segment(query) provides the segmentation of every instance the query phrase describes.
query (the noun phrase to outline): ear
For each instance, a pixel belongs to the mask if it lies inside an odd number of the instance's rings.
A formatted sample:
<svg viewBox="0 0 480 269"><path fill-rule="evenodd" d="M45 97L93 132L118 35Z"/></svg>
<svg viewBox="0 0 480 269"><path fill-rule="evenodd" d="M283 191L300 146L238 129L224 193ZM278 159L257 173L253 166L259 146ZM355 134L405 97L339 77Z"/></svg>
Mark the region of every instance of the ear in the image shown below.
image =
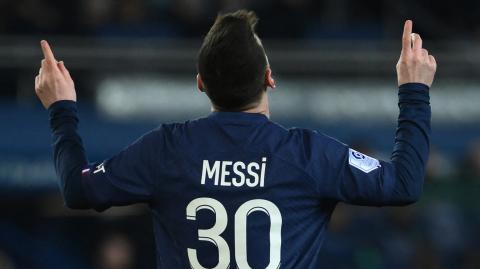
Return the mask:
<svg viewBox="0 0 480 269"><path fill-rule="evenodd" d="M200 74L197 74L197 86L200 92L205 92L205 87L201 77Z"/></svg>
<svg viewBox="0 0 480 269"><path fill-rule="evenodd" d="M265 74L265 85L270 88L275 89L276 87L275 81L272 76L272 72L270 68L271 67L267 67Z"/></svg>

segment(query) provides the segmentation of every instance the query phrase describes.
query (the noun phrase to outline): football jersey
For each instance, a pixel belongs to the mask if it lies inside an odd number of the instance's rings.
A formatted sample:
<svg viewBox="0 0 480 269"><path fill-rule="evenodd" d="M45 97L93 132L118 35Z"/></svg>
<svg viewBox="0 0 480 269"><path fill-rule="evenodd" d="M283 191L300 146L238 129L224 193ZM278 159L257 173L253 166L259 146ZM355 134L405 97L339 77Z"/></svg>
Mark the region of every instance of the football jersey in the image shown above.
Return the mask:
<svg viewBox="0 0 480 269"><path fill-rule="evenodd" d="M74 102L62 101L56 103L50 108L52 127L54 134L56 167L61 179L64 195L75 195L84 200L79 208L92 208L101 211L113 206L147 203L151 209L157 249L157 267L170 269L181 268L201 269L254 268L316 268L318 254L325 237L328 223L337 202L369 206L404 205L417 201L422 190L425 167L429 149L430 115L428 88L421 84L407 84L400 87L399 98L400 113L392 158L387 162L370 157L328 136L313 130L297 128L288 129L274 122L262 114L238 112L214 112L206 117L181 123L165 124L146 134L116 155L102 162L81 165L81 176L71 176L66 161L76 154L73 149L59 150L70 143L83 150L80 138L76 131L76 108ZM78 182L68 184L69 180Z"/></svg>

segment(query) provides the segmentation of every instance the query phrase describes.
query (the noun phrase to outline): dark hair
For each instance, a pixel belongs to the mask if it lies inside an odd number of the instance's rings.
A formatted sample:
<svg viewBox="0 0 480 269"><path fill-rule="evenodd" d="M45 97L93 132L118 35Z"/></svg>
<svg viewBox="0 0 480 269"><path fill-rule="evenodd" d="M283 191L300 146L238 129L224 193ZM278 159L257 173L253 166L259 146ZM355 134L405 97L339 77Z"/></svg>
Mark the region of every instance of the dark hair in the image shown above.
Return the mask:
<svg viewBox="0 0 480 269"><path fill-rule="evenodd" d="M216 108L223 111L240 111L249 108L261 99L262 94L266 89L264 81L267 64L267 60L264 49L255 33L255 26L258 19L253 11L240 10L238 11L218 16L214 24L205 37L198 56L198 71L203 81L205 87L205 91Z"/></svg>

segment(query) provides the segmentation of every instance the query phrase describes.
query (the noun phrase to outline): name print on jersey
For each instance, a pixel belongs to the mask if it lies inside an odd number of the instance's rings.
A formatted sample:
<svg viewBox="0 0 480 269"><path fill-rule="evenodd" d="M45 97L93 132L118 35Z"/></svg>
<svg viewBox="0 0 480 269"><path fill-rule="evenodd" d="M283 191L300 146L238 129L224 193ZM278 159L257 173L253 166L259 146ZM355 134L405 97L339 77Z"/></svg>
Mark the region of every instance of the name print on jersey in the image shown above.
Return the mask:
<svg viewBox="0 0 480 269"><path fill-rule="evenodd" d="M230 161L218 161L211 162L207 160L203 160L201 184L204 185L213 181L214 186L223 186L230 187L228 186L241 187L245 185L249 187L264 187L265 179L265 174L267 158L266 157L262 157L261 163L254 162L246 163L239 161L234 162Z"/></svg>

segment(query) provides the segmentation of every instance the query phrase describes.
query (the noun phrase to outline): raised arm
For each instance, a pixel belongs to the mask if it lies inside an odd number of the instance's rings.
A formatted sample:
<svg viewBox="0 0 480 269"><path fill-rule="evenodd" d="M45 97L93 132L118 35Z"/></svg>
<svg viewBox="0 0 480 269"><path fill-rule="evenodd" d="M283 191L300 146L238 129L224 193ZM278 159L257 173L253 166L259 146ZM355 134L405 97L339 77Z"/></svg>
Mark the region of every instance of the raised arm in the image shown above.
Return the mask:
<svg viewBox="0 0 480 269"><path fill-rule="evenodd" d="M425 172L429 154L431 110L429 100L429 89L433 82L437 66L435 58L424 49L420 35L412 33L412 21L406 20L402 37L402 49L400 57L396 67L399 89L399 107L400 111L399 115L394 147L391 158L395 179L393 191L387 198L387 202L393 203L402 202L413 202L418 200L422 191Z"/></svg>
<svg viewBox="0 0 480 269"><path fill-rule="evenodd" d="M327 138L319 139L320 152L326 152L325 156L320 156L319 163L327 163L329 167L328 172L319 171L316 173L324 176L318 187L322 197L333 199L353 204L366 205L404 205L417 201L421 195L429 152L431 112L429 94L429 89L432 83L436 69L436 63L434 57L428 54L428 51L422 48L422 38L417 34L412 34L412 21L406 21L402 39L402 51L397 66L397 70L399 90L398 96L399 100L398 105L400 110L394 146L390 161L380 161L362 154L335 140Z"/></svg>
<svg viewBox="0 0 480 269"><path fill-rule="evenodd" d="M41 62L41 67L38 74L35 79L35 91L44 107L50 111L50 123L53 135L55 169L60 180L60 187L67 206L73 208L89 208L81 183L80 177L82 168L87 165L87 161L80 136L76 132L78 121L76 110L76 93L73 81L68 71L65 67L63 61L57 62L51 49L47 41L41 40L41 47L44 58ZM72 176L78 174L78 177Z"/></svg>
<svg viewBox="0 0 480 269"><path fill-rule="evenodd" d="M52 132L55 169L60 183L60 188L67 207L75 209L84 209L93 208L101 211L111 206L131 204L141 202L149 203L155 190L154 181L158 178L152 166L158 169L160 165L152 165L153 161L158 159L157 150L163 141L161 129L155 130L144 136L118 154L103 162L89 164L86 155L81 138L77 131L78 119L74 83L68 71L62 62L57 62L47 42L42 40L41 45L45 59L42 62L42 66L35 80L35 90L44 107L48 109L50 114L50 125Z"/></svg>

